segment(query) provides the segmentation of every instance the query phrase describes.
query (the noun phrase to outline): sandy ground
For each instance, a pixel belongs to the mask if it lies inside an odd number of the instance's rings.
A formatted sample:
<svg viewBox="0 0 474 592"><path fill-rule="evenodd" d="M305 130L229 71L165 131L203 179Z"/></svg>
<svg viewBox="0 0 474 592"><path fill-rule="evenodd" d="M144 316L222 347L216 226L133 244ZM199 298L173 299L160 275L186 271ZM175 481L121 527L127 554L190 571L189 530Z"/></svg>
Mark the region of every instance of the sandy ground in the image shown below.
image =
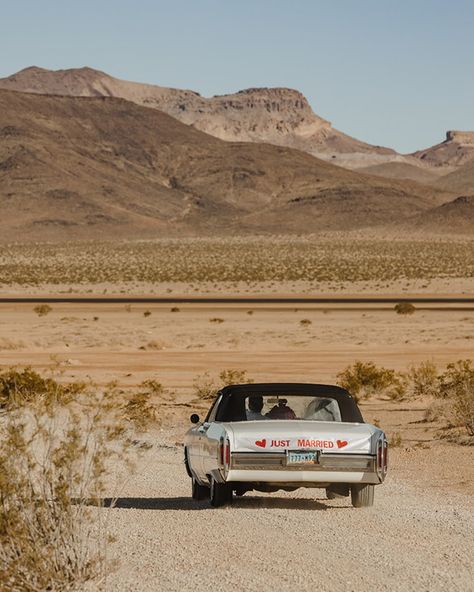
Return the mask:
<svg viewBox="0 0 474 592"><path fill-rule="evenodd" d="M230 508L212 509L204 502L191 502L189 481L182 463L182 443L191 411L203 412L208 404L196 400L191 386L196 376L208 370L214 375L226 368L245 369L255 381L279 381L332 382L343 367L359 358L401 370L415 362L431 359L441 366L450 361L474 357L474 310L418 310L411 317L400 316L388 307L333 308L320 306L264 308L254 306L220 307L180 305L174 313L169 305L133 305L129 311L123 304L54 305L48 316L37 317L31 304L0 305L0 369L14 364L46 369L60 360L67 380L90 377L101 385L115 379L125 389L151 377L164 384L168 394L160 403L161 426L139 437L153 445L140 461L135 475L127 477L119 489L111 488L110 495L119 495L116 509L106 509L109 527L117 541L109 546L110 559L119 559L120 567L107 581L107 590L127 591L222 590L327 590L332 592L352 590L472 590L474 449L436 439L437 425L423 422L427 401L395 402L379 399L370 400L361 406L365 419L378 422L393 440L400 437L401 445L391 451L389 477L385 484L377 488L374 508L354 510L346 500L326 501L323 490L300 490L291 494L281 492L270 495L247 494Z"/></svg>
<svg viewBox="0 0 474 592"><path fill-rule="evenodd" d="M120 558L120 567L108 580L106 589L121 591L246 590L250 591L273 590L331 591L394 590L413 591L472 590L474 529L473 498L439 487L434 476L427 482L424 475L410 479L404 472L404 466L417 464L419 457L428 455L426 449L408 452L403 449L392 452L390 475L384 485L377 487L375 507L367 509L353 509L347 499L328 501L323 490L301 489L293 493L258 494L249 493L235 501L231 507L212 509L207 502L194 502L190 497L190 483L182 464L182 449L169 445L170 439L162 434L152 439L154 447L141 462L136 477L127 482L119 494L116 508L107 510L111 533L118 538L109 549L109 557ZM451 455L437 452L436 461L451 462Z"/></svg>
<svg viewBox="0 0 474 592"><path fill-rule="evenodd" d="M388 281L379 280L349 281L301 281L221 282L197 282L193 284L182 282L144 282L134 281L121 284L115 284L108 282L101 282L60 285L54 284L34 284L36 285L3 283L0 277L0 296L50 295L56 294L103 295L153 295L162 296L185 295L274 295L278 294L299 295L347 295L351 294L366 295L392 295L397 294L405 296L417 294L422 295L453 295L468 296L472 295L474 282L472 277L450 277L397 279Z"/></svg>

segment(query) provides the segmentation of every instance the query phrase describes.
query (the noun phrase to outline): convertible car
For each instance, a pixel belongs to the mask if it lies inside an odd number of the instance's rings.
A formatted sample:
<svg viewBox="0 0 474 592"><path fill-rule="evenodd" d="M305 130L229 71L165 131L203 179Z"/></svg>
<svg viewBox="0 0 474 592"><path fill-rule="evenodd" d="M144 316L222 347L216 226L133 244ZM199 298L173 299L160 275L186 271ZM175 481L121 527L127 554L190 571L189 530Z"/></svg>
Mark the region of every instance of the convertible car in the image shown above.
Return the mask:
<svg viewBox="0 0 474 592"><path fill-rule="evenodd" d="M292 491L301 487L324 488L329 499L350 495L354 507L373 506L374 487L384 481L387 472L388 446L383 430L364 422L357 404L347 391L337 386L316 384L247 384L228 386L219 391L204 421L196 414L191 415L191 422L196 424L185 436L184 459L186 470L192 481L192 496L196 501L209 497L212 506L221 506L231 502L234 494L239 496L253 490L271 492L279 490Z"/></svg>

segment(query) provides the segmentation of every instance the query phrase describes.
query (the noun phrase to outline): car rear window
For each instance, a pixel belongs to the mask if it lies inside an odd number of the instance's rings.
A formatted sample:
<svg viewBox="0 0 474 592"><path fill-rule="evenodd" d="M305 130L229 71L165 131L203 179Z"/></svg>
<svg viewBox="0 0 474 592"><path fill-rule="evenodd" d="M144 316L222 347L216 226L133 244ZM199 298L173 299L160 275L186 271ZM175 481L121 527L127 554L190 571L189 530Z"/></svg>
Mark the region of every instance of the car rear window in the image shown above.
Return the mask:
<svg viewBox="0 0 474 592"><path fill-rule="evenodd" d="M341 421L341 413L338 403L334 398L328 397L316 397L287 395L275 396L250 395L245 399L246 417L247 420L266 420L271 419L294 420L329 421Z"/></svg>
<svg viewBox="0 0 474 592"><path fill-rule="evenodd" d="M245 396L233 396L227 397L218 413L218 421L251 421L282 420L333 421L338 422L342 421L341 411L338 401L333 397L323 395L319 396L284 394L280 395L262 395L256 393Z"/></svg>

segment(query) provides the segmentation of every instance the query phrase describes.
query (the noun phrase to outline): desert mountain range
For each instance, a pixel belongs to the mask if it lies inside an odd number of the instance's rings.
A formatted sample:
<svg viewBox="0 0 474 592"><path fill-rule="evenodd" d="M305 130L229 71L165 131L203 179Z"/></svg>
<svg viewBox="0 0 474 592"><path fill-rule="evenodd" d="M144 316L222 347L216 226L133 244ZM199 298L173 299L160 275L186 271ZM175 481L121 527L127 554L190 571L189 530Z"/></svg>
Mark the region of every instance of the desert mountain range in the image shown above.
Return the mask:
<svg viewBox="0 0 474 592"><path fill-rule="evenodd" d="M335 130L330 123L315 114L302 94L290 89L251 89L234 94L206 99L194 92L122 81L88 68L55 72L33 67L0 81L0 115L0 228L4 241L20 237L33 240L71 238L150 236L239 232L310 232L405 224L409 228L471 232L474 228L473 205L471 198L457 199L474 190L474 134L450 132L445 143L405 157L390 149L371 146Z"/></svg>

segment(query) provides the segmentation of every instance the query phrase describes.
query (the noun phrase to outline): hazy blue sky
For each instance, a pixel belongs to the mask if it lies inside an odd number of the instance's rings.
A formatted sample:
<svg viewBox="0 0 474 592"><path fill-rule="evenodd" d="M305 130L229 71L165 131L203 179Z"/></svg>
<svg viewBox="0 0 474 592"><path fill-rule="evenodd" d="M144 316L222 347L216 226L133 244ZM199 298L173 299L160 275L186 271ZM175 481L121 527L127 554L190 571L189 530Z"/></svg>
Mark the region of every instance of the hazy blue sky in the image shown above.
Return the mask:
<svg viewBox="0 0 474 592"><path fill-rule="evenodd" d="M331 121L338 129L370 143L387 145L404 152L428 146L442 140L447 129L474 129L474 0L174 0L0 0L0 76L6 76L31 64L53 69L87 65L126 79L197 90L204 95L222 94L253 86L285 86L299 89L307 96L315 112Z"/></svg>

